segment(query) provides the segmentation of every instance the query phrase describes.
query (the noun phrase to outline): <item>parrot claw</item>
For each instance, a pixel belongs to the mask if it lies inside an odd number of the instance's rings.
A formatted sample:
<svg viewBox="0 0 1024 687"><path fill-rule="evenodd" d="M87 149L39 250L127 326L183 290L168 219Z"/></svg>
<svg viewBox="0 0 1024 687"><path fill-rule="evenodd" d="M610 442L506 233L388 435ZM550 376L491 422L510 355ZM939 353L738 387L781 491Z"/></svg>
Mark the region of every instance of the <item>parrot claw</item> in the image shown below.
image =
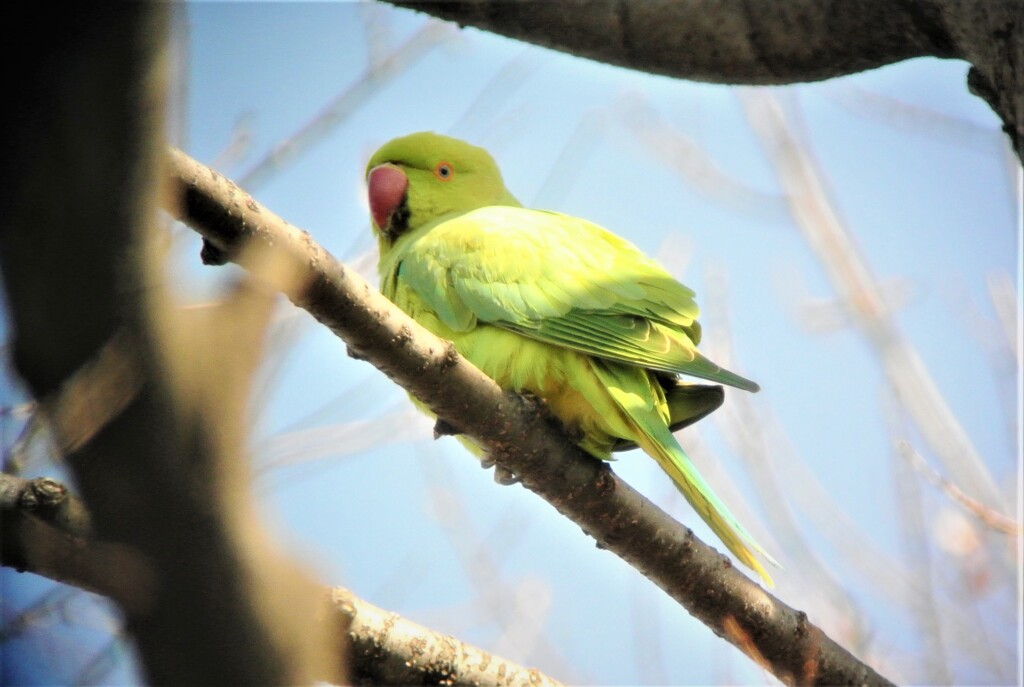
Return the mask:
<svg viewBox="0 0 1024 687"><path fill-rule="evenodd" d="M434 439L436 440L444 436L455 436L461 433L459 430L445 420L438 418L435 423L433 430Z"/></svg>
<svg viewBox="0 0 1024 687"><path fill-rule="evenodd" d="M496 483L506 486L514 485L522 481L521 479L509 470L501 465L495 464L494 469L494 479Z"/></svg>
<svg viewBox="0 0 1024 687"><path fill-rule="evenodd" d="M523 400L526 406L534 410L542 409L547 407L547 403L544 398L531 392L523 390L519 392L519 394Z"/></svg>

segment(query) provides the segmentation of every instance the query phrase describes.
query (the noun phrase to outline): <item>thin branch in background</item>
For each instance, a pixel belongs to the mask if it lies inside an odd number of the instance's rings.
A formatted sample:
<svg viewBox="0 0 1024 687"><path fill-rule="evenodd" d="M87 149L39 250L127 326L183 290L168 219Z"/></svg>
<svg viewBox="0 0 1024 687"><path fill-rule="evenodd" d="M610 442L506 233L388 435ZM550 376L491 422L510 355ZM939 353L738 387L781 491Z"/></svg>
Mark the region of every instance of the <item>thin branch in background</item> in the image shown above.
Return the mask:
<svg viewBox="0 0 1024 687"><path fill-rule="evenodd" d="M779 477L788 473L779 466L779 456L784 443L774 436L757 405L743 394L730 396L728 402L712 417L722 428L722 433L742 460L752 482L757 485L756 494L761 503L759 511L766 520L765 529L775 538L786 543L787 555L791 557L794 572L810 582L809 587L822 595L837 617L843 618L844 628L837 628L845 640L856 645L862 644L867 633L867 623L859 605L842 586L837 576L817 554L802 532L787 496L792 489L783 490ZM730 369L735 357L731 340L726 275L722 270L711 268L705 280L707 291L706 298L708 311L712 313L704 343L713 358Z"/></svg>
<svg viewBox="0 0 1024 687"><path fill-rule="evenodd" d="M1024 532L1021 523L990 508L967 495L953 483L938 472L905 440L899 440L896 444L899 455L909 462L913 469L930 483L940 489L949 499L957 504L986 526L998 532L1014 537L1020 537Z"/></svg>
<svg viewBox="0 0 1024 687"><path fill-rule="evenodd" d="M1005 339L1005 343L1015 360L1018 371L1024 366L1024 352L1021 339L1021 306L1011 276L1003 272L999 272L989 276L987 285L992 305L998 317Z"/></svg>
<svg viewBox="0 0 1024 687"><path fill-rule="evenodd" d="M1008 444L1016 449L1016 455L1020 457L1022 448L1021 405L1022 378L1021 373L1024 362L1024 334L1021 304L1012 278L1006 273L1001 271L989 275L987 282L989 299L997 317L1000 333L990 363L1004 413ZM1014 484L1021 485L1021 464L1020 459L1011 469ZM1024 493L1018 491L1015 496L1019 505L1024 500ZM1022 515L1018 505L1018 518ZM1018 280L1022 277L1018 271Z"/></svg>
<svg viewBox="0 0 1024 687"><path fill-rule="evenodd" d="M549 56L541 51L526 47L501 67L477 93L473 100L451 127L450 131L468 133L466 137L473 138L473 134L479 135L490 129L490 124L498 118L498 113L517 91L522 88L537 71L550 60Z"/></svg>
<svg viewBox="0 0 1024 687"><path fill-rule="evenodd" d="M357 7L360 20L363 26L363 33L366 37L367 43L367 60L370 65L379 64L387 58L389 48L393 43L393 25L389 18L389 13L385 7L378 3L359 3Z"/></svg>
<svg viewBox="0 0 1024 687"><path fill-rule="evenodd" d="M74 680L75 686L99 685L107 683L109 676L115 668L125 649L124 643L125 639L120 630L115 630L110 638L77 673Z"/></svg>
<svg viewBox="0 0 1024 687"><path fill-rule="evenodd" d="M648 588L636 576L629 579L630 600L629 605L630 630L628 634L632 641L633 659L636 672L641 684L656 685L670 685L664 653L662 649L663 633L659 608L651 599Z"/></svg>
<svg viewBox="0 0 1024 687"><path fill-rule="evenodd" d="M494 646L497 652L536 661L576 684L591 682L579 675L546 635L544 629L546 609L537 609L534 603L524 604L523 587L529 580L510 581L505 578L498 556L509 553L517 537L527 530L520 522L518 527L497 527L494 533L484 537L473 526L475 521L466 509L458 491L447 487L453 482L445 464L442 460L423 460L418 462L429 483L428 492L433 512L450 543L465 575L476 594L476 601L470 605L487 622L495 625L502 633ZM495 547L497 539L506 537L510 531L516 534Z"/></svg>
<svg viewBox="0 0 1024 687"><path fill-rule="evenodd" d="M786 215L785 200L778 195L758 190L726 172L706 150L702 145L665 121L641 94L632 93L618 99L612 108L615 119L644 151L676 173L692 189L719 206L738 213L757 218L758 222L781 221Z"/></svg>
<svg viewBox="0 0 1024 687"><path fill-rule="evenodd" d="M254 112L243 112L236 119L231 130L229 140L213 158L209 165L215 169L230 170L251 152L254 139L254 123L256 116Z"/></svg>
<svg viewBox="0 0 1024 687"><path fill-rule="evenodd" d="M987 156L996 155L1003 159L1006 171L1006 188L1009 204L1016 204L1017 185L1016 181L1020 168L1020 160L1015 157L1011 147L1006 146L1003 132L996 126L983 126L967 120L866 89L849 80L826 83L818 92L850 113L907 134L931 137L945 145L963 147Z"/></svg>
<svg viewBox="0 0 1024 687"><path fill-rule="evenodd" d="M877 285L855 243L834 209L825 191L820 174L809 154L798 143L777 100L766 90L740 89L740 99L753 129L759 136L769 159L775 166L796 224L838 292L853 321L882 362L886 376L906 405L915 425L949 472L969 493L1000 510L1006 510L1004 499L969 437L939 391L917 352L904 337L888 314Z"/></svg>
<svg viewBox="0 0 1024 687"><path fill-rule="evenodd" d="M846 329L853 324L850 318L848 307L843 303L831 298L813 298L801 284L795 282L799 275L793 272L787 272L780 277L785 280L782 284L782 290L789 295L785 299L786 304L796 304L793 308L793 318L803 331L813 334L829 334ZM898 277L885 280L879 283L879 296L889 314L901 311L918 296L915 286L907 278Z"/></svg>
<svg viewBox="0 0 1024 687"><path fill-rule="evenodd" d="M548 173L535 194L530 207L546 209L555 209L568 196L580 176L581 170L586 169L588 159L600 139L605 136L606 118L601 110L592 110L583 114L573 131L562 147L556 160L550 167Z"/></svg>
<svg viewBox="0 0 1024 687"><path fill-rule="evenodd" d="M256 418L262 415L271 396L271 389L279 384L291 354L304 334L310 331L312 323L309 318L302 316L289 306L285 299L278 298L270 322L264 336L264 357L254 375L250 397L250 413L253 418L252 425L257 424Z"/></svg>
<svg viewBox="0 0 1024 687"><path fill-rule="evenodd" d="M267 154L239 176L239 183L249 189L255 188L266 181L272 174L278 172L322 139L341 123L354 111L370 99L377 90L415 64L424 55L439 44L450 39L457 34L452 26L444 22L428 21L414 35L379 62L369 64L364 74L289 137L275 145Z"/></svg>
<svg viewBox="0 0 1024 687"><path fill-rule="evenodd" d="M44 619L51 618L56 615L62 617L67 615L64 609L81 590L74 587L65 585L53 585L45 592L36 598L26 607L17 611L9 617L5 609L3 616L3 622L0 626L0 645L26 635L36 626L42 623ZM0 603L9 604L7 600L0 598Z"/></svg>
<svg viewBox="0 0 1024 687"><path fill-rule="evenodd" d="M898 404L890 400L887 416L890 436L893 440L893 449L890 453L890 464L893 474L902 540L903 559L920 583L913 588L914 594L908 601L913 619L917 625L919 635L923 641L921 659L924 669L920 676L915 676L914 682L938 685L953 684L949 663L950 659L936 600L936 586L927 530L924 517L924 507L917 478L904 457L895 455L904 453L903 446L906 442L894 437L904 435L904 429L896 426L899 413Z"/></svg>
<svg viewBox="0 0 1024 687"><path fill-rule="evenodd" d="M984 151L1007 148L1002 133L997 128L985 126L926 107L918 105L865 88L850 79L825 83L817 92L849 112L863 118L869 119L878 124L910 134L932 137L947 145L961 146L973 150Z"/></svg>
<svg viewBox="0 0 1024 687"><path fill-rule="evenodd" d="M33 400L16 405L4 407L4 430L6 434L8 419L19 425L18 434L9 445L5 440L0 446L2 453L2 471L12 474L21 474L31 462L37 451L42 450L51 455L56 455L56 451L52 448L52 442L39 410L39 404ZM45 442L47 447L38 449Z"/></svg>
<svg viewBox="0 0 1024 687"><path fill-rule="evenodd" d="M930 449L937 455L960 486L969 485L974 497L981 493L986 507L1002 510L1005 505L991 475L929 375L919 356L898 330L879 294L880 289L857 251L854 241L831 205L809 150L799 145L777 102L767 93L743 90L742 98L752 125L762 138L770 160L775 164L799 227L837 289L851 319L882 361L886 377ZM994 674L1004 675L1010 648L978 631L978 624L985 621L979 613L967 618L968 609L958 608L943 617L951 619L949 646L958 646ZM1007 549L999 547L997 559L1006 572L1012 572L1013 567ZM874 568L872 575L890 574L855 559L851 562L864 570ZM912 583L901 597L901 601L913 598L914 588ZM805 498L812 489L805 487L795 495ZM815 499L821 503L829 500L825 494L819 494ZM889 594L892 588L875 587Z"/></svg>
<svg viewBox="0 0 1024 687"><path fill-rule="evenodd" d="M411 441L429 435L431 425L426 419L419 416L411 408L401 407L369 419L339 422L281 433L262 441L259 453L260 464L259 473L268 478L272 472L274 483L280 478L279 471L300 466L310 466L323 460L334 460L355 455L393 443Z"/></svg>

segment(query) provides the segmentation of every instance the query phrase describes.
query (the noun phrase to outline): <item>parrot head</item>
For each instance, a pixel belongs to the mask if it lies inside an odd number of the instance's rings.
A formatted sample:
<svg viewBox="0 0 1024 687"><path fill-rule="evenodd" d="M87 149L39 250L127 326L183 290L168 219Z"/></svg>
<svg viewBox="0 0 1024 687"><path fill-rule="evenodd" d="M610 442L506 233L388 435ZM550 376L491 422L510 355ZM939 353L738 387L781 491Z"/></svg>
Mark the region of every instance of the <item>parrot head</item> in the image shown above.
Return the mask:
<svg viewBox="0 0 1024 687"><path fill-rule="evenodd" d="M505 187L498 167L487 151L457 139L428 132L420 132L391 140L379 149L367 164L366 177L372 221L382 246L391 245L404 234L439 219L494 205L520 205Z"/></svg>

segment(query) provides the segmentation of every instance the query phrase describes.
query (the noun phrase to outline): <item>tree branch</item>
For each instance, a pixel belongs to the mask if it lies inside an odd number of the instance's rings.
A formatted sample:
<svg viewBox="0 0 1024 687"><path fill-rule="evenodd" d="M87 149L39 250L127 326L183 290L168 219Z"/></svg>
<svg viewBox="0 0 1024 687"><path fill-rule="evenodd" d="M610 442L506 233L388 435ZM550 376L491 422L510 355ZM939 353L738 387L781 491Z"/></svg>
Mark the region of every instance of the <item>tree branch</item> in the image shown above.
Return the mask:
<svg viewBox="0 0 1024 687"><path fill-rule="evenodd" d="M484 0L453 2L404 0L387 0L392 4L426 13L433 16L590 59L647 72L702 81L739 84L776 84L818 80L861 71L904 59L926 55L952 57L948 39L938 29L925 32L904 3L893 2L865 5L844 0L790 0L784 3L764 3L739 0L648 0L642 3L619 0L570 0L561 2Z"/></svg>
<svg viewBox="0 0 1024 687"><path fill-rule="evenodd" d="M325 620L347 629L351 643L349 667L354 684L387 685L474 685L478 687L505 687L510 684L534 687L556 687L561 684L534 669L526 668L446 635L437 633L359 599L346 589L321 590L330 597L331 617L305 619L310 626ZM47 477L28 480L0 472L0 564L41 575L125 602L130 598L131 583L123 565L126 548L99 541L92 536L89 516L83 503L58 482ZM337 680L337 675L318 676L324 680Z"/></svg>
<svg viewBox="0 0 1024 687"><path fill-rule="evenodd" d="M732 566L729 560L701 541L615 475L607 465L588 456L572 444L552 421L521 397L505 392L456 353L453 346L426 331L313 241L308 234L287 224L222 176L177 151L170 152L169 167L176 189L168 210L198 231L213 247L213 252L253 269L242 246L255 243L277 253L292 264L305 287L288 290L287 295L345 341L352 353L369 361L431 408L439 417L480 444L503 467L596 539L599 547L609 549L643 573L720 636L731 642L785 682L805 684L887 684L884 678L852 656L799 613L760 588Z"/></svg>
<svg viewBox="0 0 1024 687"><path fill-rule="evenodd" d="M528 687L556 687L560 684L535 669L521 666L449 636L435 632L359 599L346 589L336 588L331 591L335 608L350 624L352 677L355 684L378 685L458 685L479 687L517 685Z"/></svg>
<svg viewBox="0 0 1024 687"><path fill-rule="evenodd" d="M717 83L769 85L813 81L859 72L919 56L966 59L972 66L968 80L970 91L986 100L1001 119L1020 160L1024 128L1024 3L1020 0L930 0L869 3L846 0L788 0L784 2L751 2L747 0L644 0L564 0L560 2L489 0L436 1L386 0L391 4L420 11L444 19L586 58L656 74Z"/></svg>

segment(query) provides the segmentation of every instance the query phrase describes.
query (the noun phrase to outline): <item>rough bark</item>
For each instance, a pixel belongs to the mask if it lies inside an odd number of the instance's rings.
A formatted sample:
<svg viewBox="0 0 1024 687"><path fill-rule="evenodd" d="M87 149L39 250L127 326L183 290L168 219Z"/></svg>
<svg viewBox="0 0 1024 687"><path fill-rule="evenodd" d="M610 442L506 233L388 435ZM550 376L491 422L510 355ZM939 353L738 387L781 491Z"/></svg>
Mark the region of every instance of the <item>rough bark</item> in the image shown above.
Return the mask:
<svg viewBox="0 0 1024 687"><path fill-rule="evenodd" d="M335 608L350 624L352 679L355 685L441 685L475 687L558 687L559 683L535 669L522 666L447 635L435 632L360 599L344 589L336 588L331 592Z"/></svg>
<svg viewBox="0 0 1024 687"><path fill-rule="evenodd" d="M971 64L968 80L970 90L986 100L1001 120L1020 159L1024 134L1024 8L1022 0L901 0L893 2L869 2L865 0L788 0L784 2L752 2L748 0L643 0L564 0L560 2L491 0L436 1L388 0L391 4L590 59L657 74L702 81L733 84L784 84L819 80L849 74L920 56L963 59Z"/></svg>
<svg viewBox="0 0 1024 687"><path fill-rule="evenodd" d="M168 209L207 240L206 257L219 262L228 258L249 269L260 269L248 259L256 244L283 256L301 276L287 295L345 341L352 353L372 363L426 404L449 425L480 443L498 463L595 539L599 547L610 550L635 567L710 628L788 684L883 684L887 681L810 623L806 617L759 587L732 566L729 560L707 545L616 476L608 466L582 453L542 411L514 394L506 393L454 351L452 345L426 331L313 241L308 234L284 222L228 180L178 151L171 151L170 168L177 191Z"/></svg>

